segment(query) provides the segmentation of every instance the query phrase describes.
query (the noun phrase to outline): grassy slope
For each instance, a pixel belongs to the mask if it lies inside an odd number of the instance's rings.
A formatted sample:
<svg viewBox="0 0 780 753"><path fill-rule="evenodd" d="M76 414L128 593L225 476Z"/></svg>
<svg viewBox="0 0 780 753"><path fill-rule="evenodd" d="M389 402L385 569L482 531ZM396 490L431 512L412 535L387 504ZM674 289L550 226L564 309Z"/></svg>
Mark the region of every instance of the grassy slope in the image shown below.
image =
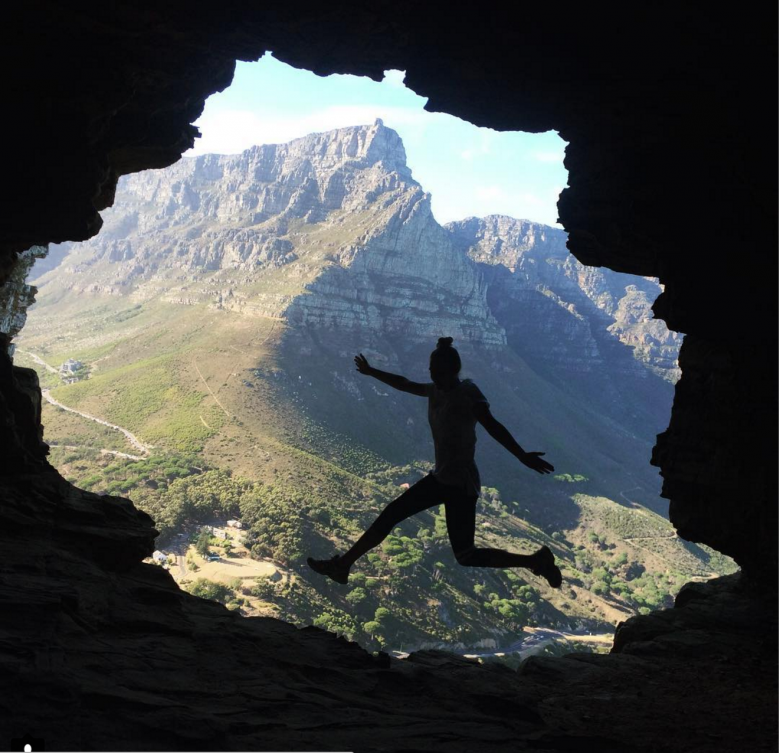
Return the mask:
<svg viewBox="0 0 780 753"><path fill-rule="evenodd" d="M350 542L397 491L397 483L420 476L410 465L431 455L422 401L389 393L353 373L346 353L358 342L311 344L286 331L281 322L210 309L82 295L70 303L46 296L33 311L19 344L55 366L72 356L93 367L90 380L54 389L52 394L64 404L124 426L172 460L157 470L87 450L54 449L53 462L75 481L126 493L151 510L161 490L174 489L208 467L229 469L235 477L285 491L299 507L284 508L305 553L323 555ZM618 466L606 487L615 490L637 486L638 497L652 493L650 483L634 484L610 455L620 450L607 442L600 453L582 454L593 431L610 434L557 395L547 395L521 360L507 355L479 373L479 384L510 418L511 429L520 424L527 448L563 424L568 432L558 446L543 446L570 475L589 470L590 480L570 483L519 475L483 434L480 443L483 483L502 488L481 502L477 541L525 552L546 542L566 564L567 587L556 593L525 572L459 569L450 552L440 511L434 509L403 524L385 549L360 562L360 574L346 590L311 577L299 561L290 565L301 577L277 586L262 585L265 603L288 620L319 623L376 646L382 639L393 648L434 640L472 642L494 635L499 640L531 622L598 628L663 602L685 580L725 570L729 564L672 537L670 523L640 506L622 506L595 494L592 468L605 477ZM119 433L45 405L46 439L66 444L134 452ZM374 345L393 349L401 364L419 363L420 354L387 342ZM251 613L262 601L235 593ZM392 605L392 616L375 620L377 608ZM279 526L265 511L257 526ZM313 349L315 357L301 357L301 348ZM618 433L616 445L630 440ZM144 484L144 473L156 486Z"/></svg>

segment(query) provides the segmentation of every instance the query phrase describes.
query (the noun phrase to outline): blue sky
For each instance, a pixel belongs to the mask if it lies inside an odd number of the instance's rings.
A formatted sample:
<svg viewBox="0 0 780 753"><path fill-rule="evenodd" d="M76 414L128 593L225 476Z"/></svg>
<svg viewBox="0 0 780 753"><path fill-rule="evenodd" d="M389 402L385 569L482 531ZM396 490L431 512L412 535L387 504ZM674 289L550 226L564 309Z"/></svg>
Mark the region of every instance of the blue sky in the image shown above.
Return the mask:
<svg viewBox="0 0 780 753"><path fill-rule="evenodd" d="M203 135L189 155L208 153L235 154L255 144L280 143L311 133L354 125L370 124L378 117L402 136L414 177L432 196L432 207L437 220L442 223L474 215L503 214L556 226L557 222L556 198L568 180L562 164L565 142L554 132L535 134L515 132L502 133L473 125L449 115L424 111L425 99L404 86L402 71L388 71L383 82L343 74L323 77L285 65L268 55L254 63L238 63L233 85L208 99L203 115L197 122Z"/></svg>

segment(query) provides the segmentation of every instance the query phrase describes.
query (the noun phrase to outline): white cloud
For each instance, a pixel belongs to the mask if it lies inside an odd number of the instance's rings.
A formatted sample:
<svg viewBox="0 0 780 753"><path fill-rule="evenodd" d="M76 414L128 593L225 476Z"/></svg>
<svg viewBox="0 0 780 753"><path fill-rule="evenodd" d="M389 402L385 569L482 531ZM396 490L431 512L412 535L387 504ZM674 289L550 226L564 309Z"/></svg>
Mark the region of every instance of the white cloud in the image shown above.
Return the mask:
<svg viewBox="0 0 780 753"><path fill-rule="evenodd" d="M384 76L382 83L395 88L405 88L404 81L406 73L407 72L393 69L384 72Z"/></svg>
<svg viewBox="0 0 780 753"><path fill-rule="evenodd" d="M422 136L423 131L434 124L437 119L448 116L409 107L362 105L341 105L324 108L298 118L265 115L243 110L224 110L213 112L206 111L196 123L203 135L188 154L193 155L209 153L234 154L259 144L282 143L313 133L363 124L369 125L380 117L389 128L403 128L405 143L413 143Z"/></svg>
<svg viewBox="0 0 780 753"><path fill-rule="evenodd" d="M562 163L565 155L563 151L537 151L533 153L533 158L540 162L551 163Z"/></svg>

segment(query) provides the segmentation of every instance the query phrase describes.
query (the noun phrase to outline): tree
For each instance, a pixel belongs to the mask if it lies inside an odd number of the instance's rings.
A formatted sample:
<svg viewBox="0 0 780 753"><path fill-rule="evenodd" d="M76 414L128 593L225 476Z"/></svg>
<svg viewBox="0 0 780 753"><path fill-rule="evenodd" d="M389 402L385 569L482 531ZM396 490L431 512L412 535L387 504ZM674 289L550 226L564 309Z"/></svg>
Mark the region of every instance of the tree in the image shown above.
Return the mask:
<svg viewBox="0 0 780 753"><path fill-rule="evenodd" d="M390 610L384 607L378 607L375 612L375 620L381 623L385 622L391 615Z"/></svg>
<svg viewBox="0 0 780 753"><path fill-rule="evenodd" d="M210 546L211 536L209 532L206 528L203 528L197 538L195 546L197 552L204 558L210 555Z"/></svg>
<svg viewBox="0 0 780 753"><path fill-rule="evenodd" d="M230 588L220 583L217 583L204 578L199 578L189 587L189 592L196 596L225 604L234 598L234 595Z"/></svg>
<svg viewBox="0 0 780 753"><path fill-rule="evenodd" d="M275 596L277 590L275 584L266 576L257 577L255 584L251 587L250 592L252 595L265 601L269 600Z"/></svg>
<svg viewBox="0 0 780 753"><path fill-rule="evenodd" d="M348 593L345 598L349 602L353 605L355 605L359 603L365 599L367 595L364 589L358 586Z"/></svg>

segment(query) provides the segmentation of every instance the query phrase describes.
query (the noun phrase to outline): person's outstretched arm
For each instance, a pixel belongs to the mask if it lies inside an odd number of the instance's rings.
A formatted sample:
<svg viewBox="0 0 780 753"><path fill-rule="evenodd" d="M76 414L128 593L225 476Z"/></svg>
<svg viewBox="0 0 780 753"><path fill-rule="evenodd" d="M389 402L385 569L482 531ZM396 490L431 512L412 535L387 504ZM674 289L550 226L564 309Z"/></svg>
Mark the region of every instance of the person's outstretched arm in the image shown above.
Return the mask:
<svg viewBox="0 0 780 753"><path fill-rule="evenodd" d="M422 383L413 382L402 376L379 370L374 368L369 365L367 360L362 353L354 358L357 370L362 374L368 375L373 377L395 389L413 394L419 396L427 396L427 386Z"/></svg>
<svg viewBox="0 0 780 753"><path fill-rule="evenodd" d="M482 424L488 433L492 437L528 467L542 474L551 473L555 467L540 457L546 453L540 452L525 452L504 425L499 422L492 414L486 402L479 402L474 404L474 409L477 420Z"/></svg>

